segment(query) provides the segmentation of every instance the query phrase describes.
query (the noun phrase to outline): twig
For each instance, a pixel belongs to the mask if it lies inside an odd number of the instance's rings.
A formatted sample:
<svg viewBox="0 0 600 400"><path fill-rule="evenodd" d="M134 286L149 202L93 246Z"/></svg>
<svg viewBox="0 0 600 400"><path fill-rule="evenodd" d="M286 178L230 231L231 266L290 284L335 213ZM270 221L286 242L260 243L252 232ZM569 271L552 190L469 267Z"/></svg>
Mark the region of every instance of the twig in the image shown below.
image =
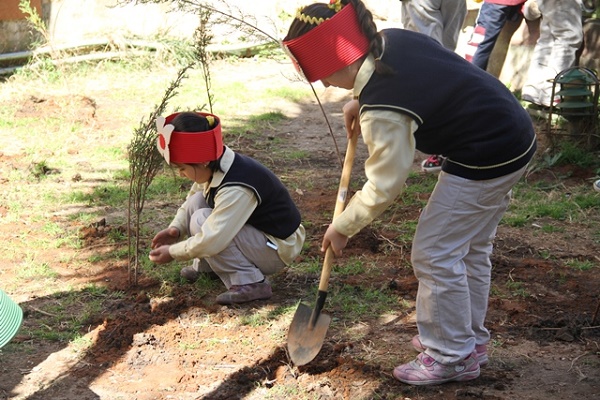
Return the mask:
<svg viewBox="0 0 600 400"><path fill-rule="evenodd" d="M124 240L124 241L115 242L109 243L101 243L90 245L83 247L83 249L90 249L102 247L117 246L122 246L127 245L128 242Z"/></svg>
<svg viewBox="0 0 600 400"><path fill-rule="evenodd" d="M382 235L378 235L377 238L381 240L386 241L390 246L402 249L404 247L396 244L391 240Z"/></svg>
<svg viewBox="0 0 600 400"><path fill-rule="evenodd" d="M508 276L511 281L514 282L514 280L512 276L512 272L514 269L514 268L510 270Z"/></svg>
<svg viewBox="0 0 600 400"><path fill-rule="evenodd" d="M33 306L29 305L28 307L33 310L44 315L46 315L52 317L57 317L57 315L55 314L50 313L37 308Z"/></svg>
<svg viewBox="0 0 600 400"><path fill-rule="evenodd" d="M600 310L600 301L599 301L596 307L596 309L593 316L591 324L592 323L593 325L596 321L596 319Z"/></svg>
<svg viewBox="0 0 600 400"><path fill-rule="evenodd" d="M540 330L545 331L556 331L564 329L565 328L540 328ZM599 329L600 327L600 326L592 326L588 327L578 327L579 329L584 330L595 329Z"/></svg>
<svg viewBox="0 0 600 400"><path fill-rule="evenodd" d="M336 147L336 152L340 166L341 167L343 166L343 162L337 142L333 133L333 131L326 114L323 106L315 90L313 85L309 82L310 86L315 97L318 103L329 130L330 135L334 143L335 149Z"/></svg>
<svg viewBox="0 0 600 400"><path fill-rule="evenodd" d="M568 371L571 371L573 368L576 361L582 357L591 353L587 352L586 352L574 358L571 363L571 366Z"/></svg>

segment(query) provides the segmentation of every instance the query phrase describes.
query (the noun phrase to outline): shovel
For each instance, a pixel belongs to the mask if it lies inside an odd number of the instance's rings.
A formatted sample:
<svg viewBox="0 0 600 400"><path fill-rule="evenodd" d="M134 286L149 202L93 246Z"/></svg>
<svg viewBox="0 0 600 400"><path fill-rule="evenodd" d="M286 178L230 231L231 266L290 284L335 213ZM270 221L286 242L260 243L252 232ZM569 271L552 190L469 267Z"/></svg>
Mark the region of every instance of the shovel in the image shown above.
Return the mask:
<svg viewBox="0 0 600 400"><path fill-rule="evenodd" d="M314 359L321 349L331 319L329 315L321 314L327 295L328 285L334 254L331 246L327 248L322 269L315 308L311 310L309 306L299 303L288 332L288 352L293 363L299 366L307 364ZM343 165L333 217L334 220L344 209L355 152L358 134L354 134L348 142L347 149Z"/></svg>

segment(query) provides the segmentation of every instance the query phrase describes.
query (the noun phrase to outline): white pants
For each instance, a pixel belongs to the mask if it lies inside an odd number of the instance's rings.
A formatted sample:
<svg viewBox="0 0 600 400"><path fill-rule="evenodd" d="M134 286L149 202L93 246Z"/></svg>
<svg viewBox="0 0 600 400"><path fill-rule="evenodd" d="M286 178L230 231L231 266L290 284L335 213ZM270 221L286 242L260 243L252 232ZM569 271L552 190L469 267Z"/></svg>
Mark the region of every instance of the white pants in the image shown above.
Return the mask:
<svg viewBox="0 0 600 400"><path fill-rule="evenodd" d="M542 17L540 25L540 36L535 46L531 59L526 81L522 90L522 98L539 105L551 106L552 81L558 73L568 68L575 66L576 54L583 41L582 14L581 3L577 0L537 0Z"/></svg>
<svg viewBox="0 0 600 400"><path fill-rule="evenodd" d="M487 310L491 276L491 264L490 257L497 228L511 198L511 190L525 171L525 167L516 172L496 179L477 181L468 180L442 171L432 194L420 217L413 242L412 261L415 275L419 281L416 303L416 319L421 342L427 349L426 353L442 364L451 364L459 361L472 353L476 344L487 344L491 335L484 325Z"/></svg>
<svg viewBox="0 0 600 400"><path fill-rule="evenodd" d="M436 40L448 49L454 51L457 46L459 34L467 14L466 0L402 0L401 16L403 27L409 30L419 32L427 35Z"/></svg>
<svg viewBox="0 0 600 400"><path fill-rule="evenodd" d="M274 248L267 246L267 238L264 233L249 225L244 225L228 246L220 254L200 260L194 260L194 265L200 271L214 271L220 278L228 289L233 285L244 285L262 281L266 275L271 275L283 269L285 265ZM212 211L206 203L202 193L197 193L187 202L188 208L189 233L193 235L199 233L202 226Z"/></svg>

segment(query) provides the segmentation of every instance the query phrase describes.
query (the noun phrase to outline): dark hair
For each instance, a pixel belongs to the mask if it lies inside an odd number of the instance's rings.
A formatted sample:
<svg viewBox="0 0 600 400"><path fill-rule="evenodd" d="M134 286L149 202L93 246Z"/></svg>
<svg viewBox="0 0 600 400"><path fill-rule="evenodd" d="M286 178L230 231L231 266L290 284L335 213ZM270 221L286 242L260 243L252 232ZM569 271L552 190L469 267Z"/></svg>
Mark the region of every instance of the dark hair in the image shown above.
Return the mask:
<svg viewBox="0 0 600 400"><path fill-rule="evenodd" d="M180 112L171 122L175 129L173 130L180 132L203 132L211 129L210 125L206 117L194 112ZM218 160L210 161L207 167L214 172L217 171L222 170L220 164L221 156Z"/></svg>
<svg viewBox="0 0 600 400"><path fill-rule="evenodd" d="M376 60L375 65L375 72L379 74L386 75L393 74L393 69L381 61L380 59L383 54L383 35L378 31L371 12L369 11L361 0L341 0L342 5L352 4L356 12L363 33L369 41L369 50ZM301 12L305 15L320 18L329 19L337 13L325 3L315 3L303 8ZM291 24L287 34L283 41L291 40L299 37L305 34L317 26L300 20L295 17Z"/></svg>
<svg viewBox="0 0 600 400"><path fill-rule="evenodd" d="M210 130L210 127L207 118L197 113L193 112L182 112L175 117L171 122L175 129L175 131L184 132L201 132Z"/></svg>

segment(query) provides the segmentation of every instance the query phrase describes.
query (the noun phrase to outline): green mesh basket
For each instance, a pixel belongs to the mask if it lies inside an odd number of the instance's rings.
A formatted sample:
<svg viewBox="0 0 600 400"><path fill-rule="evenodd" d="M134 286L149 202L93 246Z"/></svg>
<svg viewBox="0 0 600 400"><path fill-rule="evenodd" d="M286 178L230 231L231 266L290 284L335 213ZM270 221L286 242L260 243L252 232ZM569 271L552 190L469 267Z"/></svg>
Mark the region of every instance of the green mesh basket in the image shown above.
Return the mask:
<svg viewBox="0 0 600 400"><path fill-rule="evenodd" d="M0 289L0 348L7 344L10 341L20 328L22 322L23 314L22 310L18 304L13 301L13 300Z"/></svg>

